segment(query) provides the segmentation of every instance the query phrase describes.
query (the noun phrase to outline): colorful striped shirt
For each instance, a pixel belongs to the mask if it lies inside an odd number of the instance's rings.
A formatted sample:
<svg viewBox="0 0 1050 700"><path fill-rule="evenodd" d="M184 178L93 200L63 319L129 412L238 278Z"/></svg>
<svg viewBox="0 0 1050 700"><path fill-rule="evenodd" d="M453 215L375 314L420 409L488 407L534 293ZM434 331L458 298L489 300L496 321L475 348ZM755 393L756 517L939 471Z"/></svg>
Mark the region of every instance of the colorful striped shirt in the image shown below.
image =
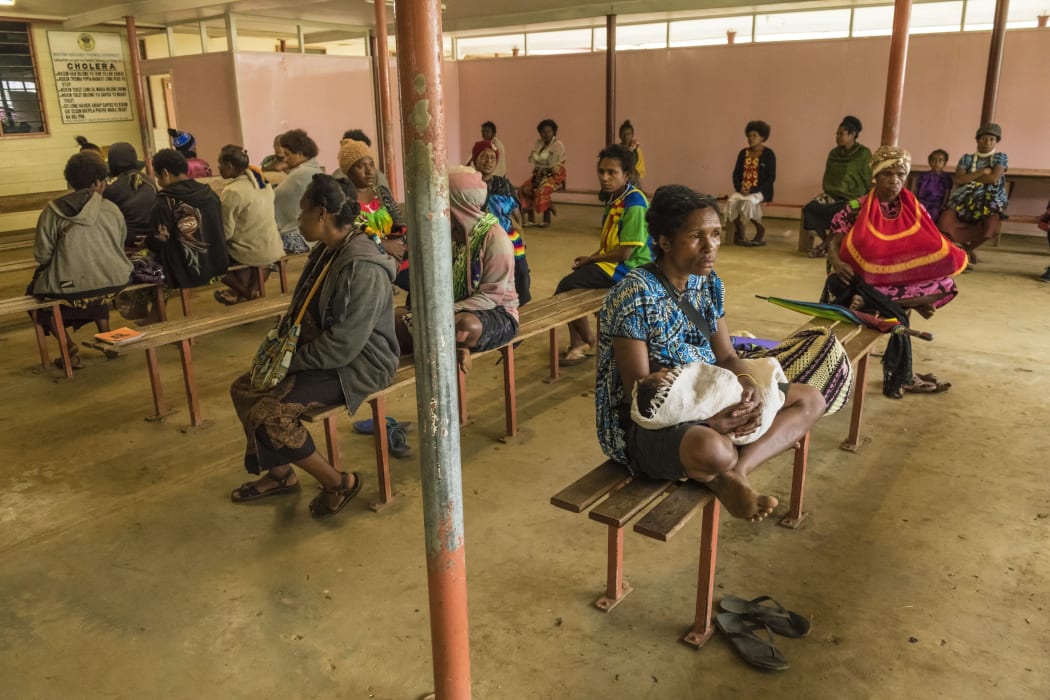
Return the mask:
<svg viewBox="0 0 1050 700"><path fill-rule="evenodd" d="M621 262L607 261L596 263L600 268L616 282L623 278L630 270L651 261L651 245L645 218L648 206L648 202L644 194L629 182L623 193L618 197L607 204L604 218L599 254L603 255L613 251L620 246L635 247L630 257Z"/></svg>

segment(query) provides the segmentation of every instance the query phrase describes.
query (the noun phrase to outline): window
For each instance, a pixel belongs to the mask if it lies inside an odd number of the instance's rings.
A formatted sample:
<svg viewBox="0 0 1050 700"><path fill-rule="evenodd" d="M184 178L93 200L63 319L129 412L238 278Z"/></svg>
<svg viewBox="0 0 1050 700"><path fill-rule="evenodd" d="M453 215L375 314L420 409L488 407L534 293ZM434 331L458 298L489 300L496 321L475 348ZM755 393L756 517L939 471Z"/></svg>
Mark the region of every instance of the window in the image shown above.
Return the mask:
<svg viewBox="0 0 1050 700"><path fill-rule="evenodd" d="M1041 15L1050 14L1050 0L1011 0L1008 10L1007 23L1007 28L1021 28L1037 26L1037 17ZM965 31L982 30L989 30L993 28L995 12L995 0L967 0Z"/></svg>
<svg viewBox="0 0 1050 700"><path fill-rule="evenodd" d="M589 28L557 31L537 32L529 32L527 36L527 55L542 55L591 52L592 32Z"/></svg>
<svg viewBox="0 0 1050 700"><path fill-rule="evenodd" d="M0 21L0 136L11 136L30 133L41 133L46 131L43 108L38 91L38 82L33 59L33 49L29 23Z"/></svg>
<svg viewBox="0 0 1050 700"><path fill-rule="evenodd" d="M838 38L849 37L850 9L835 10L813 11L771 14L760 14L756 16L754 41L759 42Z"/></svg>
<svg viewBox="0 0 1050 700"><path fill-rule="evenodd" d="M724 44L728 43L727 32L735 32L735 42L751 42L752 15L741 15L743 16L677 21L670 22L670 47L677 47Z"/></svg>
<svg viewBox="0 0 1050 700"><path fill-rule="evenodd" d="M918 34L959 31L962 19L963 0L958 1L912 4L909 30L909 34ZM858 8L854 9L853 32L854 37L877 36L888 36L892 34L893 14L893 5L882 6Z"/></svg>
<svg viewBox="0 0 1050 700"><path fill-rule="evenodd" d="M616 30L616 47L617 51L667 48L667 22L660 23L629 25L617 25ZM604 28L594 30L594 50L599 51L607 50L606 32Z"/></svg>

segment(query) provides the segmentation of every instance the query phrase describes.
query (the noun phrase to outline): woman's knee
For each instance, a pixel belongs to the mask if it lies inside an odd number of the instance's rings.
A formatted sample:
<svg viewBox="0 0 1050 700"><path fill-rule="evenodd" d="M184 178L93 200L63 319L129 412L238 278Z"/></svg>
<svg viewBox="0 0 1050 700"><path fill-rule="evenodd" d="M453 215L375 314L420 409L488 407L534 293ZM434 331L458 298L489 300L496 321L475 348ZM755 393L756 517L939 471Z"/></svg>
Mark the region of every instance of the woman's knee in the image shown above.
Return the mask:
<svg viewBox="0 0 1050 700"><path fill-rule="evenodd" d="M812 386L804 384L790 384L784 406L796 406L807 415L812 417L814 422L824 414L827 404L823 395L819 390Z"/></svg>
<svg viewBox="0 0 1050 700"><path fill-rule="evenodd" d="M455 315L455 334L459 343L469 342L471 346L477 341L481 334L483 329L480 319L474 314L467 312L460 312Z"/></svg>
<svg viewBox="0 0 1050 700"><path fill-rule="evenodd" d="M736 465L738 454L736 447L727 437L706 426L695 426L684 434L679 451L679 455L688 477L698 481L707 481L732 468Z"/></svg>

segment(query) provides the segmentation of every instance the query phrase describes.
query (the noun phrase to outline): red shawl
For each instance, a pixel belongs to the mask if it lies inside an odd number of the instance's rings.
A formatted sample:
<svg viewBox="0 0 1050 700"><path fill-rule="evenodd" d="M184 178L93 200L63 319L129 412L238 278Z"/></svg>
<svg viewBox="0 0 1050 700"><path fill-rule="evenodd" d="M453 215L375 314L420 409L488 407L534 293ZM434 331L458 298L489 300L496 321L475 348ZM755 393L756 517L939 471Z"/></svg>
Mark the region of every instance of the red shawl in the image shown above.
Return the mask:
<svg viewBox="0 0 1050 700"><path fill-rule="evenodd" d="M843 240L840 250L840 258L860 274L864 281L872 285L888 285L917 283L956 275L963 271L967 263L967 254L952 243L942 234L911 191L903 188L900 193L901 213L893 219L885 218L874 190L869 192L852 228Z"/></svg>

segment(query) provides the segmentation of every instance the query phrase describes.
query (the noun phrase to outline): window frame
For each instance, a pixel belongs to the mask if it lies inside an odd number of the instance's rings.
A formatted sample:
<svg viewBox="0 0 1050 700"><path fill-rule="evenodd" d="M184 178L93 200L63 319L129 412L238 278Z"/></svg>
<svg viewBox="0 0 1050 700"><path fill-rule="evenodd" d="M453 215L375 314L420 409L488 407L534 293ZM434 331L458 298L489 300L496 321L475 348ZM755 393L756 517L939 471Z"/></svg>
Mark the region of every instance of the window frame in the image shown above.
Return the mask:
<svg viewBox="0 0 1050 700"><path fill-rule="evenodd" d="M2 119L0 119L0 140L23 138L33 138L50 137L51 133L44 94L44 87L41 83L32 23L23 19L4 16L0 15L0 22L11 22L25 25L33 75L36 86L35 92L39 108L43 130L39 132L17 133L9 133L4 130Z"/></svg>

